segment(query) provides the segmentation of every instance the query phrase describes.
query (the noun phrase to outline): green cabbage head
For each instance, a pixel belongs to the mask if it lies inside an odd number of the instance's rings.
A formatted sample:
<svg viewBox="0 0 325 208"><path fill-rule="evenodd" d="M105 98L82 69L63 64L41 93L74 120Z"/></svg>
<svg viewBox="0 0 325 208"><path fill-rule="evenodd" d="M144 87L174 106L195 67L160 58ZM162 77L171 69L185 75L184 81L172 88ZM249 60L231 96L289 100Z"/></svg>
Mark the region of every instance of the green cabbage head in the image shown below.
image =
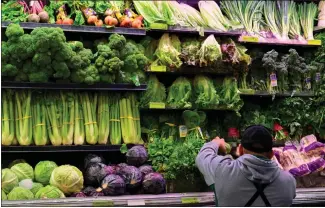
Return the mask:
<svg viewBox="0 0 325 208"><path fill-rule="evenodd" d="M53 198L53 199L60 198L65 198L65 196L63 192L59 189L56 187L49 185L45 186L47 187L40 188L38 192L36 193L35 197L36 199L40 199Z"/></svg>
<svg viewBox="0 0 325 208"><path fill-rule="evenodd" d="M1 189L2 194L1 192L1 200L7 200L7 196L5 192L2 190Z"/></svg>
<svg viewBox="0 0 325 208"><path fill-rule="evenodd" d="M32 167L27 163L19 163L11 167L11 169L17 176L19 181L26 179L34 179L34 171Z"/></svg>
<svg viewBox="0 0 325 208"><path fill-rule="evenodd" d="M58 188L64 193L69 195L70 194L80 192L83 187L83 185L84 179L82 173L79 169L74 166L68 165L63 165L54 169L51 175L50 181L50 185L54 186Z"/></svg>
<svg viewBox="0 0 325 208"><path fill-rule="evenodd" d="M51 161L40 161L35 167L35 180L38 182L43 184L44 185L48 185L49 183L52 172L56 167L58 167L56 163Z"/></svg>
<svg viewBox="0 0 325 208"><path fill-rule="evenodd" d="M34 199L34 194L29 190L22 187L15 187L7 196L8 200L25 200Z"/></svg>
<svg viewBox="0 0 325 208"><path fill-rule="evenodd" d="M1 184L1 188L4 192L8 194L13 188L18 186L19 182L18 183L18 178L14 172L7 168L6 169L2 169L2 174L1 172L2 177Z"/></svg>
<svg viewBox="0 0 325 208"><path fill-rule="evenodd" d="M40 189L44 187L41 183L38 183L34 182L31 189L30 190L35 196L36 194Z"/></svg>

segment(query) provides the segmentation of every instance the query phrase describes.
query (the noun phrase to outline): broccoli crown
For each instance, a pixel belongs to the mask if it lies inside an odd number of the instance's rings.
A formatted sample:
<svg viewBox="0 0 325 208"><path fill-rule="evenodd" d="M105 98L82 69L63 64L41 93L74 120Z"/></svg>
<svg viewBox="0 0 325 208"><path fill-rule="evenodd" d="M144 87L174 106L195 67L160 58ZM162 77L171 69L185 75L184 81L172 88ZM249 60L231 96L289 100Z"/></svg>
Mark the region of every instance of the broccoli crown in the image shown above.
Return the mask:
<svg viewBox="0 0 325 208"><path fill-rule="evenodd" d="M74 76L74 78L77 82L81 83L85 83L90 85L96 83L100 81L100 77L97 68L93 65L91 65L86 68L78 70Z"/></svg>
<svg viewBox="0 0 325 208"><path fill-rule="evenodd" d="M116 33L115 33L111 35L110 35L108 39L109 43L108 41L108 46L112 49L118 50L122 50L126 43L126 38L122 35L120 35Z"/></svg>
<svg viewBox="0 0 325 208"><path fill-rule="evenodd" d="M53 61L52 64L53 70L54 68L55 73L53 74L54 78L60 78L67 79L70 75L70 71L66 63L65 62Z"/></svg>
<svg viewBox="0 0 325 208"><path fill-rule="evenodd" d="M121 50L120 57L123 60L127 58L125 57L132 55L141 53L136 44L135 44L131 42L127 42L124 48Z"/></svg>
<svg viewBox="0 0 325 208"><path fill-rule="evenodd" d="M24 33L23 27L22 29L19 24L10 24L6 29L5 35L6 35L9 41L17 41L19 37L20 37L25 34Z"/></svg>
<svg viewBox="0 0 325 208"><path fill-rule="evenodd" d="M18 74L18 70L17 67L11 64L6 64L2 66L1 69L2 76L13 77L14 77Z"/></svg>
<svg viewBox="0 0 325 208"><path fill-rule="evenodd" d="M107 59L108 71L114 73L120 71L124 64L125 63L118 58L119 57L115 57L113 58L112 58L108 60Z"/></svg>
<svg viewBox="0 0 325 208"><path fill-rule="evenodd" d="M114 53L108 45L104 44L101 44L97 46L97 52L99 56L103 56L105 58L110 58L114 57Z"/></svg>
<svg viewBox="0 0 325 208"><path fill-rule="evenodd" d="M74 52L78 52L84 49L83 43L79 41L69 41L68 43L71 48Z"/></svg>
<svg viewBox="0 0 325 208"><path fill-rule="evenodd" d="M276 50L272 50L264 54L263 59L262 57L263 67L267 67L268 72L271 72L276 70L276 63L278 55L278 52L274 51Z"/></svg>

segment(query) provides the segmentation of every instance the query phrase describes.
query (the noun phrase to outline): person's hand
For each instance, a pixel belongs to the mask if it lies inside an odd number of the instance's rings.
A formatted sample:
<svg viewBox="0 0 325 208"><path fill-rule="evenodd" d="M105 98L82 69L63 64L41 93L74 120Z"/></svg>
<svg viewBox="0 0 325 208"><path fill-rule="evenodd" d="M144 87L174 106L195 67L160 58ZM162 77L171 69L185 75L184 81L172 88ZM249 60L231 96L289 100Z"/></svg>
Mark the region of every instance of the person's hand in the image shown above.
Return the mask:
<svg viewBox="0 0 325 208"><path fill-rule="evenodd" d="M224 154L226 154L225 140L222 138L222 139L218 137L215 138L211 141L217 144L218 144L219 147L218 152Z"/></svg>

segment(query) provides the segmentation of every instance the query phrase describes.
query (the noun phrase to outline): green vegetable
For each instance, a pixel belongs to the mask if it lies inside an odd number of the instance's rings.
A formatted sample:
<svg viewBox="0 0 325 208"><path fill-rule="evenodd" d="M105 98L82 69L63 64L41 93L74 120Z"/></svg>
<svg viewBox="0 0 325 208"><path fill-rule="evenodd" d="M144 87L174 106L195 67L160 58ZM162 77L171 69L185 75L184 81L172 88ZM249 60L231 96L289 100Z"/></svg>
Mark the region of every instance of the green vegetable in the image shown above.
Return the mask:
<svg viewBox="0 0 325 208"><path fill-rule="evenodd" d="M304 71L306 68L307 67L304 59L300 56L299 55L295 49L290 49L289 52L289 54L283 58L285 60L288 67L289 83L289 85L291 89L296 91L297 92L302 91L302 80Z"/></svg>
<svg viewBox="0 0 325 208"><path fill-rule="evenodd" d="M11 145L15 136L15 124L14 105L14 94L12 90L3 90L1 95L2 101L1 115L2 123L2 135L1 139L2 141L2 145Z"/></svg>
<svg viewBox="0 0 325 208"><path fill-rule="evenodd" d="M159 41L158 47L155 52L155 55L157 58L152 65L153 66L161 65L165 66L169 68L181 68L179 67L183 64L182 63L180 59L180 51L179 51L174 47L175 43L173 45L172 40L168 33L164 33L166 34L163 34Z"/></svg>
<svg viewBox="0 0 325 208"><path fill-rule="evenodd" d="M2 3L1 6L1 15L2 21L21 22L22 22L26 21L28 14L27 15L24 11L24 7L17 2L15 1L7 1L6 3Z"/></svg>
<svg viewBox="0 0 325 208"><path fill-rule="evenodd" d="M82 173L79 169L74 166L66 165L61 165L63 166L56 167L53 171L51 175L50 181L50 185L58 188L65 194L70 194L80 192L83 187L84 178L83 177Z"/></svg>
<svg viewBox="0 0 325 208"><path fill-rule="evenodd" d="M74 142L73 140L74 145L80 145L84 144L85 140L85 127L83 117L83 111L81 103L81 100L78 94L75 98L74 109L75 107L74 129L74 134L73 132L74 138Z"/></svg>
<svg viewBox="0 0 325 208"><path fill-rule="evenodd" d="M36 197L36 194L42 187L43 189L43 185L40 183L35 183L35 181L32 185L32 188L30 190Z"/></svg>
<svg viewBox="0 0 325 208"><path fill-rule="evenodd" d="M180 3L180 9L182 10L182 14L185 19L187 20L187 24L189 24L192 28L196 28L201 27L203 28L208 26L207 25L205 21L203 19L199 11L198 11L194 8L184 3Z"/></svg>
<svg viewBox="0 0 325 208"><path fill-rule="evenodd" d="M2 191L3 191L8 194L13 188L18 186L18 178L15 173L11 170L7 168L1 170L1 187Z"/></svg>
<svg viewBox="0 0 325 208"><path fill-rule="evenodd" d="M82 108L83 112L83 116L85 129L85 134L86 142L89 144L97 144L98 140L98 134L97 113L97 106L98 98L97 93L81 92L83 93L79 93Z"/></svg>
<svg viewBox="0 0 325 208"><path fill-rule="evenodd" d="M42 161L38 163L37 164L35 167L35 181L36 181L44 185L48 185L50 180L51 175L53 171L57 166L57 165L55 162L51 161Z"/></svg>
<svg viewBox="0 0 325 208"><path fill-rule="evenodd" d="M33 128L32 133L33 131L33 137L35 145L46 145L48 142L48 138L46 122L46 116L47 112L46 110L46 106L43 94L38 94L35 96L33 96L31 108L32 110L32 122Z"/></svg>
<svg viewBox="0 0 325 208"><path fill-rule="evenodd" d="M190 100L192 96L192 87L190 82L187 78L183 77L180 77L176 79L170 87L169 90L167 100L166 100L168 107L173 108L191 108L192 106Z"/></svg>
<svg viewBox="0 0 325 208"><path fill-rule="evenodd" d="M217 61L221 59L222 55L220 46L216 40L214 36L215 35L211 35L203 41L203 42L199 51L197 52L199 57L199 63L201 67L204 66L212 66L216 65Z"/></svg>
<svg viewBox="0 0 325 208"><path fill-rule="evenodd" d="M293 9L290 22L289 29L289 37L298 40L302 40L304 39L302 35L301 34L301 28L299 16L298 9L298 4L295 2L293 2Z"/></svg>
<svg viewBox="0 0 325 208"><path fill-rule="evenodd" d="M314 20L317 14L318 8L317 10L317 5L311 2L311 3L304 2L303 4L299 4L298 7L298 12L300 21L302 28L304 38L308 40L312 40L314 39L313 32L314 24Z"/></svg>
<svg viewBox="0 0 325 208"><path fill-rule="evenodd" d="M6 193L2 190L1 191L1 200L7 200L7 197Z"/></svg>
<svg viewBox="0 0 325 208"><path fill-rule="evenodd" d="M50 198L54 199L61 198L65 198L65 196L63 192L59 189L56 187L49 185L45 186L47 187L43 187L39 189L35 195L35 198L38 199L46 199Z"/></svg>
<svg viewBox="0 0 325 208"><path fill-rule="evenodd" d="M109 126L110 138L110 142L112 145L116 145L121 144L121 122L119 104L119 99L120 99L119 95L115 95L115 96L110 97L111 101L110 114Z"/></svg>
<svg viewBox="0 0 325 208"><path fill-rule="evenodd" d="M193 84L194 88L194 96L196 100L195 103L198 107L203 108L216 108L219 103L219 96L218 96L211 80L207 77L203 75L197 75L194 79Z"/></svg>
<svg viewBox="0 0 325 208"><path fill-rule="evenodd" d="M61 132L62 120L61 115L62 117L62 105L59 93L52 92L45 95L46 109L47 113L46 122L46 126L48 126L48 135L52 145L57 146L61 145L62 143L62 137Z"/></svg>
<svg viewBox="0 0 325 208"><path fill-rule="evenodd" d="M19 182L19 187L22 187L29 190L32 189L33 183L34 182L30 179L25 179Z"/></svg>
<svg viewBox="0 0 325 208"><path fill-rule="evenodd" d="M61 129L62 143L64 145L71 145L73 144L74 136L73 138L74 128L75 110L74 106L75 102L74 100L76 95L72 92L60 92L62 107L62 125Z"/></svg>
<svg viewBox="0 0 325 208"><path fill-rule="evenodd" d="M26 179L34 179L34 171L32 166L31 166L27 163L18 163L10 168L18 178L18 182L19 181Z"/></svg>
<svg viewBox="0 0 325 208"><path fill-rule="evenodd" d="M240 96L240 93L237 87L237 80L234 78L229 77L225 77L221 88L220 97L220 104L222 105L226 105L227 109L231 109L236 111L237 113L241 109L244 103Z"/></svg>
<svg viewBox="0 0 325 208"><path fill-rule="evenodd" d="M278 52L274 51L276 50L272 50L264 54L262 61L263 61L263 67L265 67L267 71L267 77L266 81L267 87L269 93L275 93L277 89L277 87L276 86L272 86L271 81L271 77L274 76L276 77L276 67L278 56Z"/></svg>
<svg viewBox="0 0 325 208"><path fill-rule="evenodd" d="M207 25L211 28L218 31L226 31L230 28L229 21L222 13L217 3L213 1L199 1L198 5L202 16L206 24Z"/></svg>
<svg viewBox="0 0 325 208"><path fill-rule="evenodd" d="M152 102L163 102L163 104L166 100L166 90L164 85L157 79L156 75L150 75L148 80L147 89L140 97L140 106L143 108L148 108L151 101Z"/></svg>
<svg viewBox="0 0 325 208"><path fill-rule="evenodd" d="M166 23L166 21L163 16L163 15L158 9L155 4L155 2L149 1L134 1L134 6L138 13L142 15L146 21L150 24L155 23Z"/></svg>
<svg viewBox="0 0 325 208"><path fill-rule="evenodd" d="M110 115L109 98L108 94L104 92L100 92L98 98L98 108L97 112L98 130L98 144L107 144L108 140L109 132L109 121Z"/></svg>
<svg viewBox="0 0 325 208"><path fill-rule="evenodd" d="M119 100L120 116L121 122L121 126L122 136L124 143L129 144L138 144L139 142L137 137L136 139L136 131L134 123L134 119L131 106L132 105L131 102L130 96L126 95Z"/></svg>
<svg viewBox="0 0 325 208"><path fill-rule="evenodd" d="M34 195L33 194L30 190L20 187L16 187L7 195L9 201L10 200L29 200L34 199Z"/></svg>
<svg viewBox="0 0 325 208"><path fill-rule="evenodd" d="M181 48L182 46L181 53L181 57L184 63L185 63L188 65L197 65L199 60L199 56L197 52L198 51L200 50L200 41L195 38L184 38L181 43Z"/></svg>

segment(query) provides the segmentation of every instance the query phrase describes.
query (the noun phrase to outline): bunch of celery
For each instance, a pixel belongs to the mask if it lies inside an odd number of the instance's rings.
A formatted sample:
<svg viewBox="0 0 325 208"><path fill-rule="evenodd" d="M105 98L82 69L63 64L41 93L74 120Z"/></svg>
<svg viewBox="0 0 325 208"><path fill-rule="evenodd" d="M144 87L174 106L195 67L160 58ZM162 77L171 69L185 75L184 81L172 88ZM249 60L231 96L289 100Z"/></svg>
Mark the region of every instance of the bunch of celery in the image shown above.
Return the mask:
<svg viewBox="0 0 325 208"><path fill-rule="evenodd" d="M86 142L89 144L97 144L98 140L98 132L97 113L97 107L98 97L97 93L81 92L79 93L80 97L80 100L83 112L85 130L85 134Z"/></svg>
<svg viewBox="0 0 325 208"><path fill-rule="evenodd" d="M219 103L219 96L218 96L215 88L211 79L203 75L197 75L194 79L193 83L194 95L195 99L196 99L195 103L198 107L203 108L216 108Z"/></svg>
<svg viewBox="0 0 325 208"><path fill-rule="evenodd" d="M221 49L219 44L216 40L214 36L215 35L211 35L203 41L203 42L200 49L197 53L199 57L199 63L201 67L204 66L212 66L214 65L221 59L222 55Z"/></svg>
<svg viewBox="0 0 325 208"><path fill-rule="evenodd" d="M77 95L75 95L74 104L74 145L83 145L85 142L85 125L82 106L80 97Z"/></svg>
<svg viewBox="0 0 325 208"><path fill-rule="evenodd" d="M158 47L155 52L155 54L157 58L152 65L154 66L157 65L163 65L170 68L179 68L182 64L182 62L180 58L180 49L174 47L181 44L179 40L174 37L173 40L174 40L172 43L172 39L168 33L163 34L159 41ZM178 41L179 43L175 43Z"/></svg>
<svg viewBox="0 0 325 208"><path fill-rule="evenodd" d="M29 90L24 90L20 91L16 91L15 96L15 114L16 120L15 124L16 136L19 144L23 146L27 146L31 144L32 144L33 140L32 139L32 121L31 116L32 118L31 111L31 91Z"/></svg>
<svg viewBox="0 0 325 208"><path fill-rule="evenodd" d="M140 119L139 104L136 95L133 93L129 93L129 95L128 95L130 99L131 103L132 114L134 126L135 131L135 135L136 143L134 144L143 144L143 142L141 138L141 128Z"/></svg>
<svg viewBox="0 0 325 208"><path fill-rule="evenodd" d="M314 20L317 14L317 9L318 11L317 5L313 3L308 3L304 2L303 4L299 4L298 7L298 11L300 22L302 27L303 33L304 38L308 40L312 40L314 39L313 32L314 24Z"/></svg>
<svg viewBox="0 0 325 208"><path fill-rule="evenodd" d="M32 113L32 123L33 127L32 131L33 133L33 137L35 145L46 145L48 142L48 134L47 130L48 126L46 126L46 118L47 114L45 101L44 98L44 94L40 93L36 95L34 92L31 105Z"/></svg>
<svg viewBox="0 0 325 208"><path fill-rule="evenodd" d="M109 126L110 138L110 142L112 145L116 145L121 144L121 123L120 114L119 101L120 97L119 95L115 95L115 96L110 97L111 106L110 109Z"/></svg>
<svg viewBox="0 0 325 208"><path fill-rule="evenodd" d="M2 126L1 124L2 130L2 145L11 145L15 137L15 129L14 100L14 92L11 90L2 90L1 99L2 97L2 106L1 110Z"/></svg>
<svg viewBox="0 0 325 208"><path fill-rule="evenodd" d="M192 88L191 83L187 78L183 77L180 77L176 79L170 87L169 90L167 100L167 105L171 108L176 108L174 109L181 108L191 108L192 106L192 102L191 104L190 100L192 96Z"/></svg>
<svg viewBox="0 0 325 208"><path fill-rule="evenodd" d="M166 98L166 90L164 85L157 79L156 75L150 75L149 79L148 80L148 86L146 91L141 95L140 100L140 106L144 108L145 108L149 107L149 103L152 102L165 102Z"/></svg>
<svg viewBox="0 0 325 208"><path fill-rule="evenodd" d="M124 94L119 101L120 115L121 125L122 137L125 144L138 144L139 142L134 118L135 119L139 119L134 115L132 107L135 104L132 104L133 99L131 98L130 94Z"/></svg>
<svg viewBox="0 0 325 208"><path fill-rule="evenodd" d="M98 96L98 107L97 112L98 132L98 144L107 144L109 135L109 119L110 117L109 96L107 92L100 92Z"/></svg>
<svg viewBox="0 0 325 208"><path fill-rule="evenodd" d="M62 126L61 130L62 142L63 145L71 145L73 144L74 136L73 137L74 131L75 109L74 105L75 103L75 94L72 92L65 92L61 91L60 93L62 106Z"/></svg>
<svg viewBox="0 0 325 208"><path fill-rule="evenodd" d="M62 139L61 130L63 122L62 102L60 96L60 94L55 92L50 92L45 95L46 113L47 111L46 118L46 124L48 131L48 136L50 140L52 145L57 146L61 145L62 143Z"/></svg>

